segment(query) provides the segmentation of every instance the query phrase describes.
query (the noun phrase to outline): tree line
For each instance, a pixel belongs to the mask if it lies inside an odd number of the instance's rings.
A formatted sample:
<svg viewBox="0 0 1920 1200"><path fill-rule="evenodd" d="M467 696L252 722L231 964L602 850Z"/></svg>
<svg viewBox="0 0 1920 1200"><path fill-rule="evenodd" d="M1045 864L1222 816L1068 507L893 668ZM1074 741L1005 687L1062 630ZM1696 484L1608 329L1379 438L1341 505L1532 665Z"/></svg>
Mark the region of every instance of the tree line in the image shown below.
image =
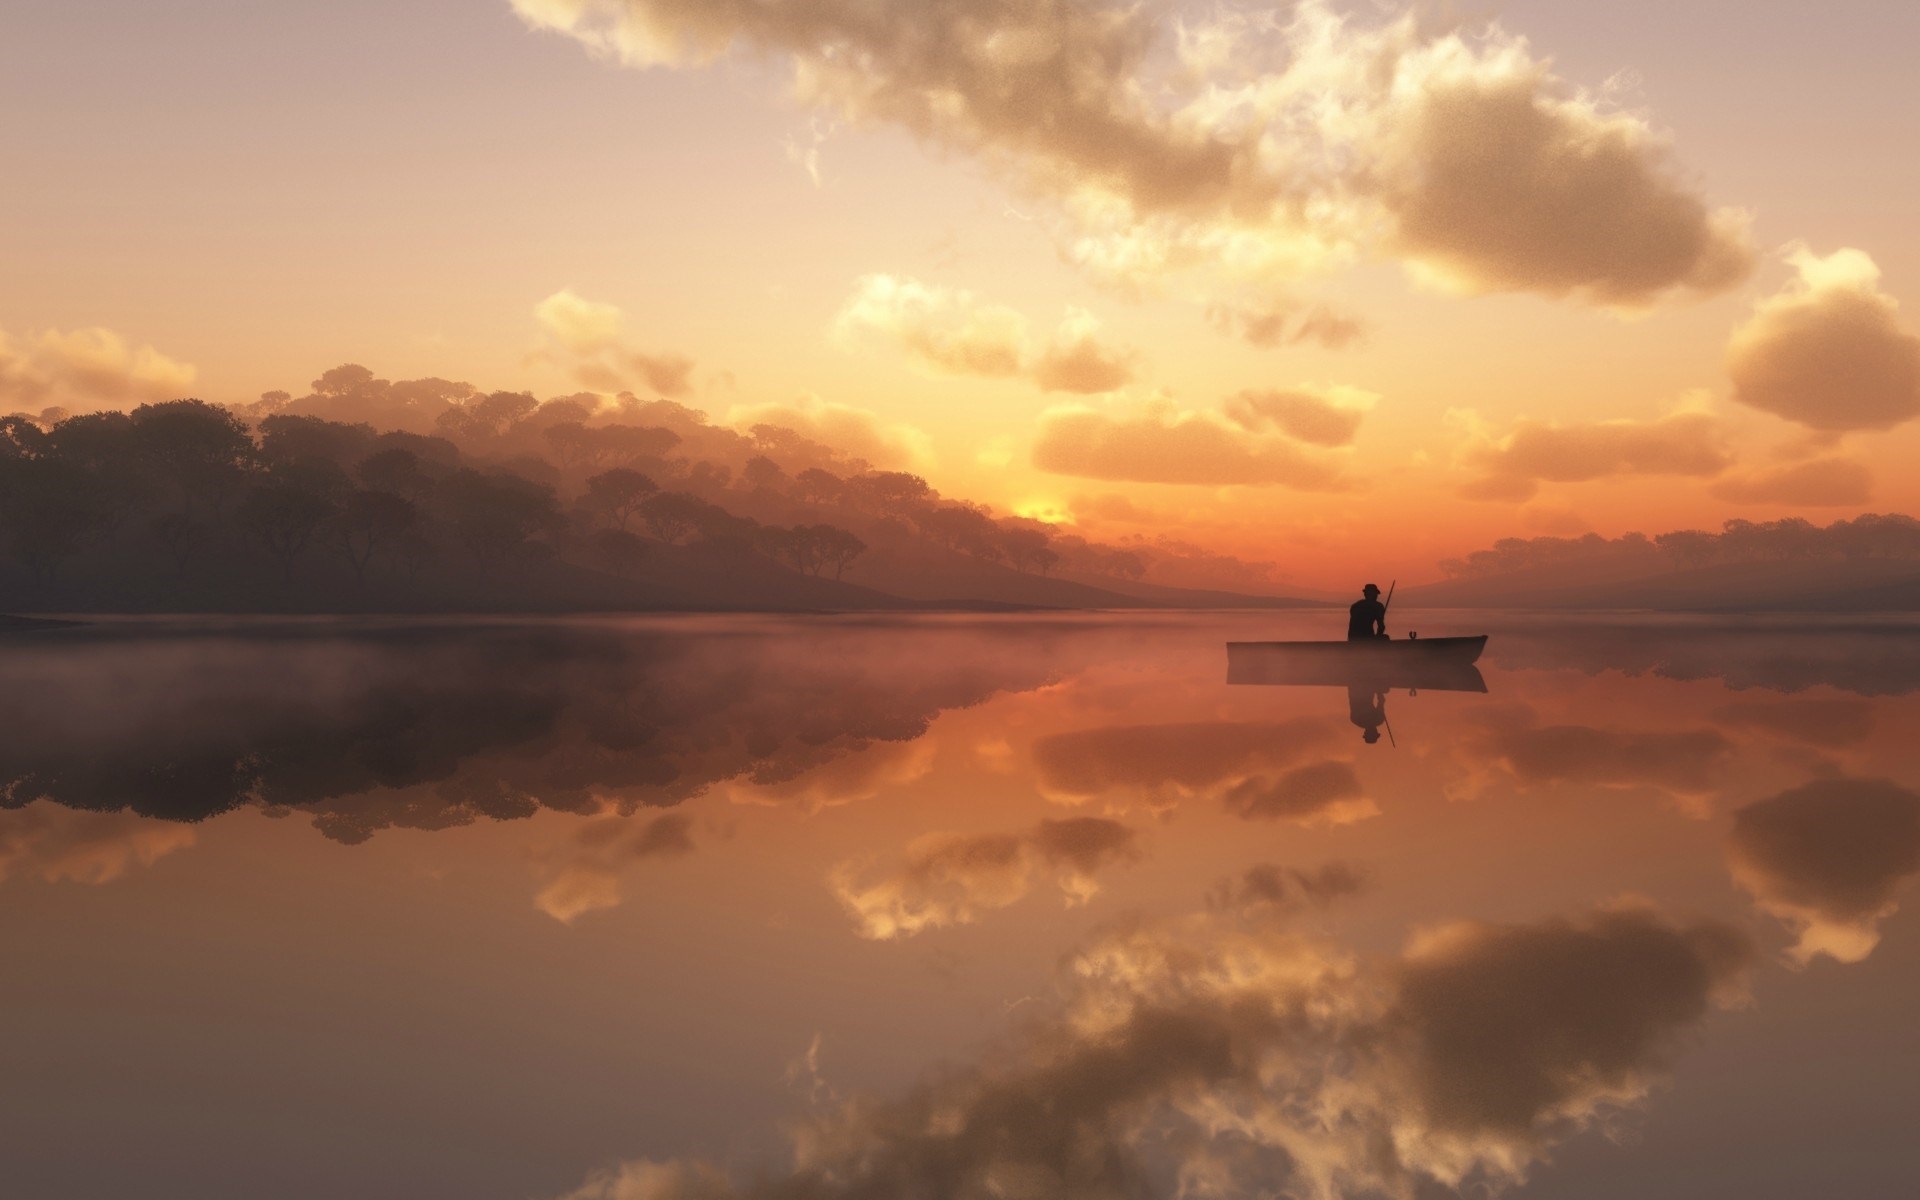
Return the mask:
<svg viewBox="0 0 1920 1200"><path fill-rule="evenodd" d="M1612 540L1592 533L1579 537L1506 538L1462 558L1445 560L1439 565L1447 577L1457 579L1487 578L1529 569L1604 564L1624 569L1667 570L1689 569L1727 563L1887 559L1920 560L1920 520L1902 514L1867 514L1819 527L1800 517L1760 523L1737 518L1724 523L1719 531L1679 530L1652 537L1633 531Z"/></svg>

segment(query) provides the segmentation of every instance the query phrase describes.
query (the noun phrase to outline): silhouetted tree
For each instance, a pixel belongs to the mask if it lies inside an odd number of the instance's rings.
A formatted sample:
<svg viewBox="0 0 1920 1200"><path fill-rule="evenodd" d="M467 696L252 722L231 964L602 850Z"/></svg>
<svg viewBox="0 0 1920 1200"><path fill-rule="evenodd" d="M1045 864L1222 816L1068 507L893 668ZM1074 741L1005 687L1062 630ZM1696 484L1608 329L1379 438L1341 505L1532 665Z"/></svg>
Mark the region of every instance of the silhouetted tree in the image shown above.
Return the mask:
<svg viewBox="0 0 1920 1200"><path fill-rule="evenodd" d="M368 489L393 494L414 501L424 498L432 489L432 479L421 469L419 455L405 448L391 448L376 452L359 462L354 469L355 476Z"/></svg>
<svg viewBox="0 0 1920 1200"><path fill-rule="evenodd" d="M644 524L653 537L673 545L696 531L709 506L698 498L682 492L664 492L648 497L639 509Z"/></svg>
<svg viewBox="0 0 1920 1200"><path fill-rule="evenodd" d="M650 545L641 537L624 529L602 529L594 535L593 546L601 562L614 574L623 577L630 577L644 561Z"/></svg>
<svg viewBox="0 0 1920 1200"><path fill-rule="evenodd" d="M265 550L280 565L283 578L290 578L294 562L312 543L317 530L339 510L324 494L284 482L267 482L251 489L236 508L235 517L246 535Z"/></svg>
<svg viewBox="0 0 1920 1200"><path fill-rule="evenodd" d="M342 509L321 525L321 535L327 545L347 561L358 579L363 579L368 565L376 555L390 550L414 525L417 515L416 507L406 499L388 492L361 490L350 495Z"/></svg>
<svg viewBox="0 0 1920 1200"><path fill-rule="evenodd" d="M436 500L444 508L449 524L484 573L504 558L525 552L536 535L557 529L561 525L551 489L509 476L491 476L467 468L441 481L436 490Z"/></svg>
<svg viewBox="0 0 1920 1200"><path fill-rule="evenodd" d="M586 491L581 503L585 509L596 516L611 520L618 529L625 530L631 517L640 511L648 499L659 491L657 484L649 477L630 468L618 467L591 477L586 482Z"/></svg>
<svg viewBox="0 0 1920 1200"><path fill-rule="evenodd" d="M226 498L239 487L258 455L247 425L231 412L192 398L138 406L130 415L140 453L175 490L186 512L207 508L218 512Z"/></svg>

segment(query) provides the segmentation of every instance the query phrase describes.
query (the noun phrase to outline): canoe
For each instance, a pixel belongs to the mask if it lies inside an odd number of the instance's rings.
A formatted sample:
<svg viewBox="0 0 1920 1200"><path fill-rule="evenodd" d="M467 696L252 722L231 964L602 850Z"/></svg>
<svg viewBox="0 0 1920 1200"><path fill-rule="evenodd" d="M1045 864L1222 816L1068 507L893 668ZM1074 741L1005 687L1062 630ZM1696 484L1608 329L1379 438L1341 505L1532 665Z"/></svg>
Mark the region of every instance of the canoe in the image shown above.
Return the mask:
<svg viewBox="0 0 1920 1200"><path fill-rule="evenodd" d="M1484 692L1487 686L1474 664L1484 650L1487 636L1416 639L1325 642L1228 642L1228 683L1366 687L1382 690L1398 688Z"/></svg>

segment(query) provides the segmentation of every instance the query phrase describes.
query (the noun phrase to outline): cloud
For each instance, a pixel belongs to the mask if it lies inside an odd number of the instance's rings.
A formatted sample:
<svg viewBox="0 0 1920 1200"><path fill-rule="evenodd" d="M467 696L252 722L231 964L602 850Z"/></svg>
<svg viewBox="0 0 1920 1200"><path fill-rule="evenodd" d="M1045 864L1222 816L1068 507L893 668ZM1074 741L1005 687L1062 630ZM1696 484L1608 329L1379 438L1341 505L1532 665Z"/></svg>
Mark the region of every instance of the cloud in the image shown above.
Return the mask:
<svg viewBox="0 0 1920 1200"><path fill-rule="evenodd" d="M1366 874L1355 867L1342 863L1329 863L1310 871L1264 863L1249 868L1237 877L1222 882L1209 892L1207 902L1210 909L1248 913L1290 913L1309 908L1325 908L1340 900L1361 894L1369 886Z"/></svg>
<svg viewBox="0 0 1920 1200"><path fill-rule="evenodd" d="M1158 808L1210 794L1254 776L1276 774L1314 760L1335 744L1338 730L1333 721L1317 718L1300 718L1281 722L1201 722L1097 727L1049 735L1035 741L1032 750L1037 782L1045 796L1066 803L1133 797Z"/></svg>
<svg viewBox="0 0 1920 1200"><path fill-rule="evenodd" d="M164 856L194 845L197 836L191 828L138 817L128 813L99 813L68 810L44 802L15 810L0 809L0 882L19 872L50 882L66 881L101 886L123 877L134 865L150 866Z"/></svg>
<svg viewBox="0 0 1920 1200"><path fill-rule="evenodd" d="M1343 387L1319 388L1304 386L1290 390L1251 390L1238 393L1225 403L1225 416L1251 433L1274 429L1296 439L1319 446L1336 447L1351 445L1365 415L1378 403L1379 396L1359 389Z"/></svg>
<svg viewBox="0 0 1920 1200"><path fill-rule="evenodd" d="M1717 498L1736 504L1761 504L1803 507L1828 507L1861 505L1871 502L1873 494L1873 477L1865 465L1850 459L1827 457L1796 463L1767 467L1728 476L1714 483L1708 491Z"/></svg>
<svg viewBox="0 0 1920 1200"><path fill-rule="evenodd" d="M8 409L40 409L55 406L88 410L181 398L189 394L197 374L196 367L170 359L149 346L133 347L121 335L104 328L94 327L63 332L51 330L16 341L0 329L0 405Z"/></svg>
<svg viewBox="0 0 1920 1200"><path fill-rule="evenodd" d="M1710 718L1723 727L1740 730L1760 730L1777 737L1826 749L1839 749L1866 741L1874 727L1874 705L1867 700L1856 698L1775 697L1766 700L1733 702L1713 710Z"/></svg>
<svg viewBox="0 0 1920 1200"><path fill-rule="evenodd" d="M1920 415L1920 338L1901 325L1897 300L1878 289L1880 271L1868 254L1848 248L1822 258L1800 245L1788 257L1798 277L1777 294L1759 303L1753 316L1732 335L1725 364L1739 402L1815 429L1832 433L1889 429Z"/></svg>
<svg viewBox="0 0 1920 1200"><path fill-rule="evenodd" d="M1742 997L1751 952L1739 932L1717 923L1675 924L1649 908L1617 908L1523 925L1454 924L1422 937L1400 957L1366 963L1299 935L1285 922L1222 911L1181 921L1124 924L1092 940L1062 964L1062 999L975 1063L945 1070L893 1100L855 1099L793 1125L793 1169L737 1184L708 1163L636 1163L595 1174L567 1200L824 1200L903 1195L1120 1196L1281 1194L1316 1200L1368 1194L1407 1200L1442 1186L1490 1191L1518 1182L1559 1143L1647 1096L1707 1013Z"/></svg>
<svg viewBox="0 0 1920 1200"><path fill-rule="evenodd" d="M1241 782L1224 793L1223 800L1229 811L1248 820L1285 820L1308 826L1338 826L1379 815L1378 807L1367 795L1351 762L1328 761L1297 767L1274 778L1254 777Z"/></svg>
<svg viewBox="0 0 1920 1200"><path fill-rule="evenodd" d="M624 337L625 314L619 307L586 299L567 289L547 297L533 310L537 323L554 345L536 357L568 369L583 386L610 393L639 388L661 396L680 397L691 391L694 361L681 355L643 353L628 346Z"/></svg>
<svg viewBox="0 0 1920 1200"><path fill-rule="evenodd" d="M996 378L1024 378L1043 390L1089 394L1113 391L1134 380L1137 356L1132 350L1109 346L1099 338L1099 321L1083 309L1069 308L1051 340L1037 345L1027 317L1012 308L984 303L969 292L887 275L870 275L862 278L835 320L835 334L848 341L874 336L904 349L921 364L941 373Z"/></svg>
<svg viewBox="0 0 1920 1200"><path fill-rule="evenodd" d="M1208 307L1207 320L1222 332L1260 348L1273 348L1313 343L1330 350L1344 349L1365 338L1368 328L1365 320L1319 303L1305 308L1282 304L1255 306L1218 304Z"/></svg>
<svg viewBox="0 0 1920 1200"><path fill-rule="evenodd" d="M1427 277L1464 292L1529 291L1622 306L1643 306L1674 290L1715 291L1740 281L1752 262L1743 213L1709 209L1671 158L1667 139L1642 117L1612 108L1554 76L1524 40L1498 27L1437 27L1411 12L1368 25L1309 0L1284 19L1262 11L1163 21L1164 6L1073 0L1027 5L975 0L929 6L916 0L815 0L807 4L696 0L514 0L529 26L569 34L598 54L638 67L703 65L733 51L791 60L797 97L858 124L901 127L932 146L978 158L1051 206L1069 259L1110 279L1139 284L1191 267L1262 280L1376 253L1399 256Z"/></svg>
<svg viewBox="0 0 1920 1200"><path fill-rule="evenodd" d="M1617 789L1652 788L1681 800L1696 800L1714 794L1734 744L1713 729L1634 731L1572 725L1522 727L1496 731L1475 748L1524 786L1584 785Z"/></svg>
<svg viewBox="0 0 1920 1200"><path fill-rule="evenodd" d="M1036 877L1051 869L1068 906L1086 903L1099 893L1097 874L1108 866L1138 858L1137 835L1124 824L1103 818L1081 817L1043 821L1025 833L976 835L932 834L909 845L904 866L876 880L862 880L860 864L843 863L829 875L830 886L843 906L854 918L861 937L886 941L946 926L973 923L981 912L1011 906L1029 893Z"/></svg>
<svg viewBox="0 0 1920 1200"><path fill-rule="evenodd" d="M1207 412L1180 412L1162 401L1131 415L1117 415L1085 407L1057 408L1043 414L1032 454L1033 466L1051 473L1105 481L1203 485L1283 486L1304 491L1341 491L1350 487L1337 460L1303 449L1280 435L1251 431L1236 422Z"/></svg>
<svg viewBox="0 0 1920 1200"><path fill-rule="evenodd" d="M623 871L631 864L651 858L684 856L694 850L691 819L682 814L671 813L644 820L627 817L611 817L590 821L573 836L569 850L547 884L535 896L535 906L561 923L570 924L587 913L615 908L623 901Z"/></svg>
<svg viewBox="0 0 1920 1200"><path fill-rule="evenodd" d="M883 468L923 467L933 461L933 441L924 431L907 424L888 421L870 411L804 394L789 401L737 406L727 412L727 423L743 432L763 423L786 428L851 456Z"/></svg>
<svg viewBox="0 0 1920 1200"><path fill-rule="evenodd" d="M1920 872L1920 796L1888 780L1822 779L1737 809L1726 849L1734 878L1764 910L1791 926L1799 938L1788 954L1802 964L1821 954L1846 963L1864 960L1879 942L1878 923L1896 912L1898 895Z"/></svg>
<svg viewBox="0 0 1920 1200"><path fill-rule="evenodd" d="M1460 489L1469 499L1523 501L1535 495L1542 482L1571 483L1626 476L1661 475L1709 477L1718 475L1733 465L1719 421L1705 413L1683 412L1650 421L1624 419L1572 425L1549 424L1529 419L1519 420L1509 434L1497 440L1480 433L1474 436L1460 455L1460 462L1477 475Z"/></svg>

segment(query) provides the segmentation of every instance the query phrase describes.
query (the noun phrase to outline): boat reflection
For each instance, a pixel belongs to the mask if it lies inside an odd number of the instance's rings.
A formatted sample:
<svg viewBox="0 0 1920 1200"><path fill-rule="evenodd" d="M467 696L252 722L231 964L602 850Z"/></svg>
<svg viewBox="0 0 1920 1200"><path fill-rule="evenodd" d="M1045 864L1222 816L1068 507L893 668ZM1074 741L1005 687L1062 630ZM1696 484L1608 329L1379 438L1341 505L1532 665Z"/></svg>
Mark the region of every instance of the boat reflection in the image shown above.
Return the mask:
<svg viewBox="0 0 1920 1200"><path fill-rule="evenodd" d="M1394 740L1386 711L1386 697L1397 688L1415 696L1420 690L1487 693L1487 685L1469 653L1476 657L1486 638L1433 639L1426 643L1394 642L1395 653L1365 653L1371 646L1346 643L1228 643L1227 684L1249 686L1344 687L1347 693L1349 719L1369 745L1380 741L1383 727ZM1468 642L1464 648L1446 644Z"/></svg>

